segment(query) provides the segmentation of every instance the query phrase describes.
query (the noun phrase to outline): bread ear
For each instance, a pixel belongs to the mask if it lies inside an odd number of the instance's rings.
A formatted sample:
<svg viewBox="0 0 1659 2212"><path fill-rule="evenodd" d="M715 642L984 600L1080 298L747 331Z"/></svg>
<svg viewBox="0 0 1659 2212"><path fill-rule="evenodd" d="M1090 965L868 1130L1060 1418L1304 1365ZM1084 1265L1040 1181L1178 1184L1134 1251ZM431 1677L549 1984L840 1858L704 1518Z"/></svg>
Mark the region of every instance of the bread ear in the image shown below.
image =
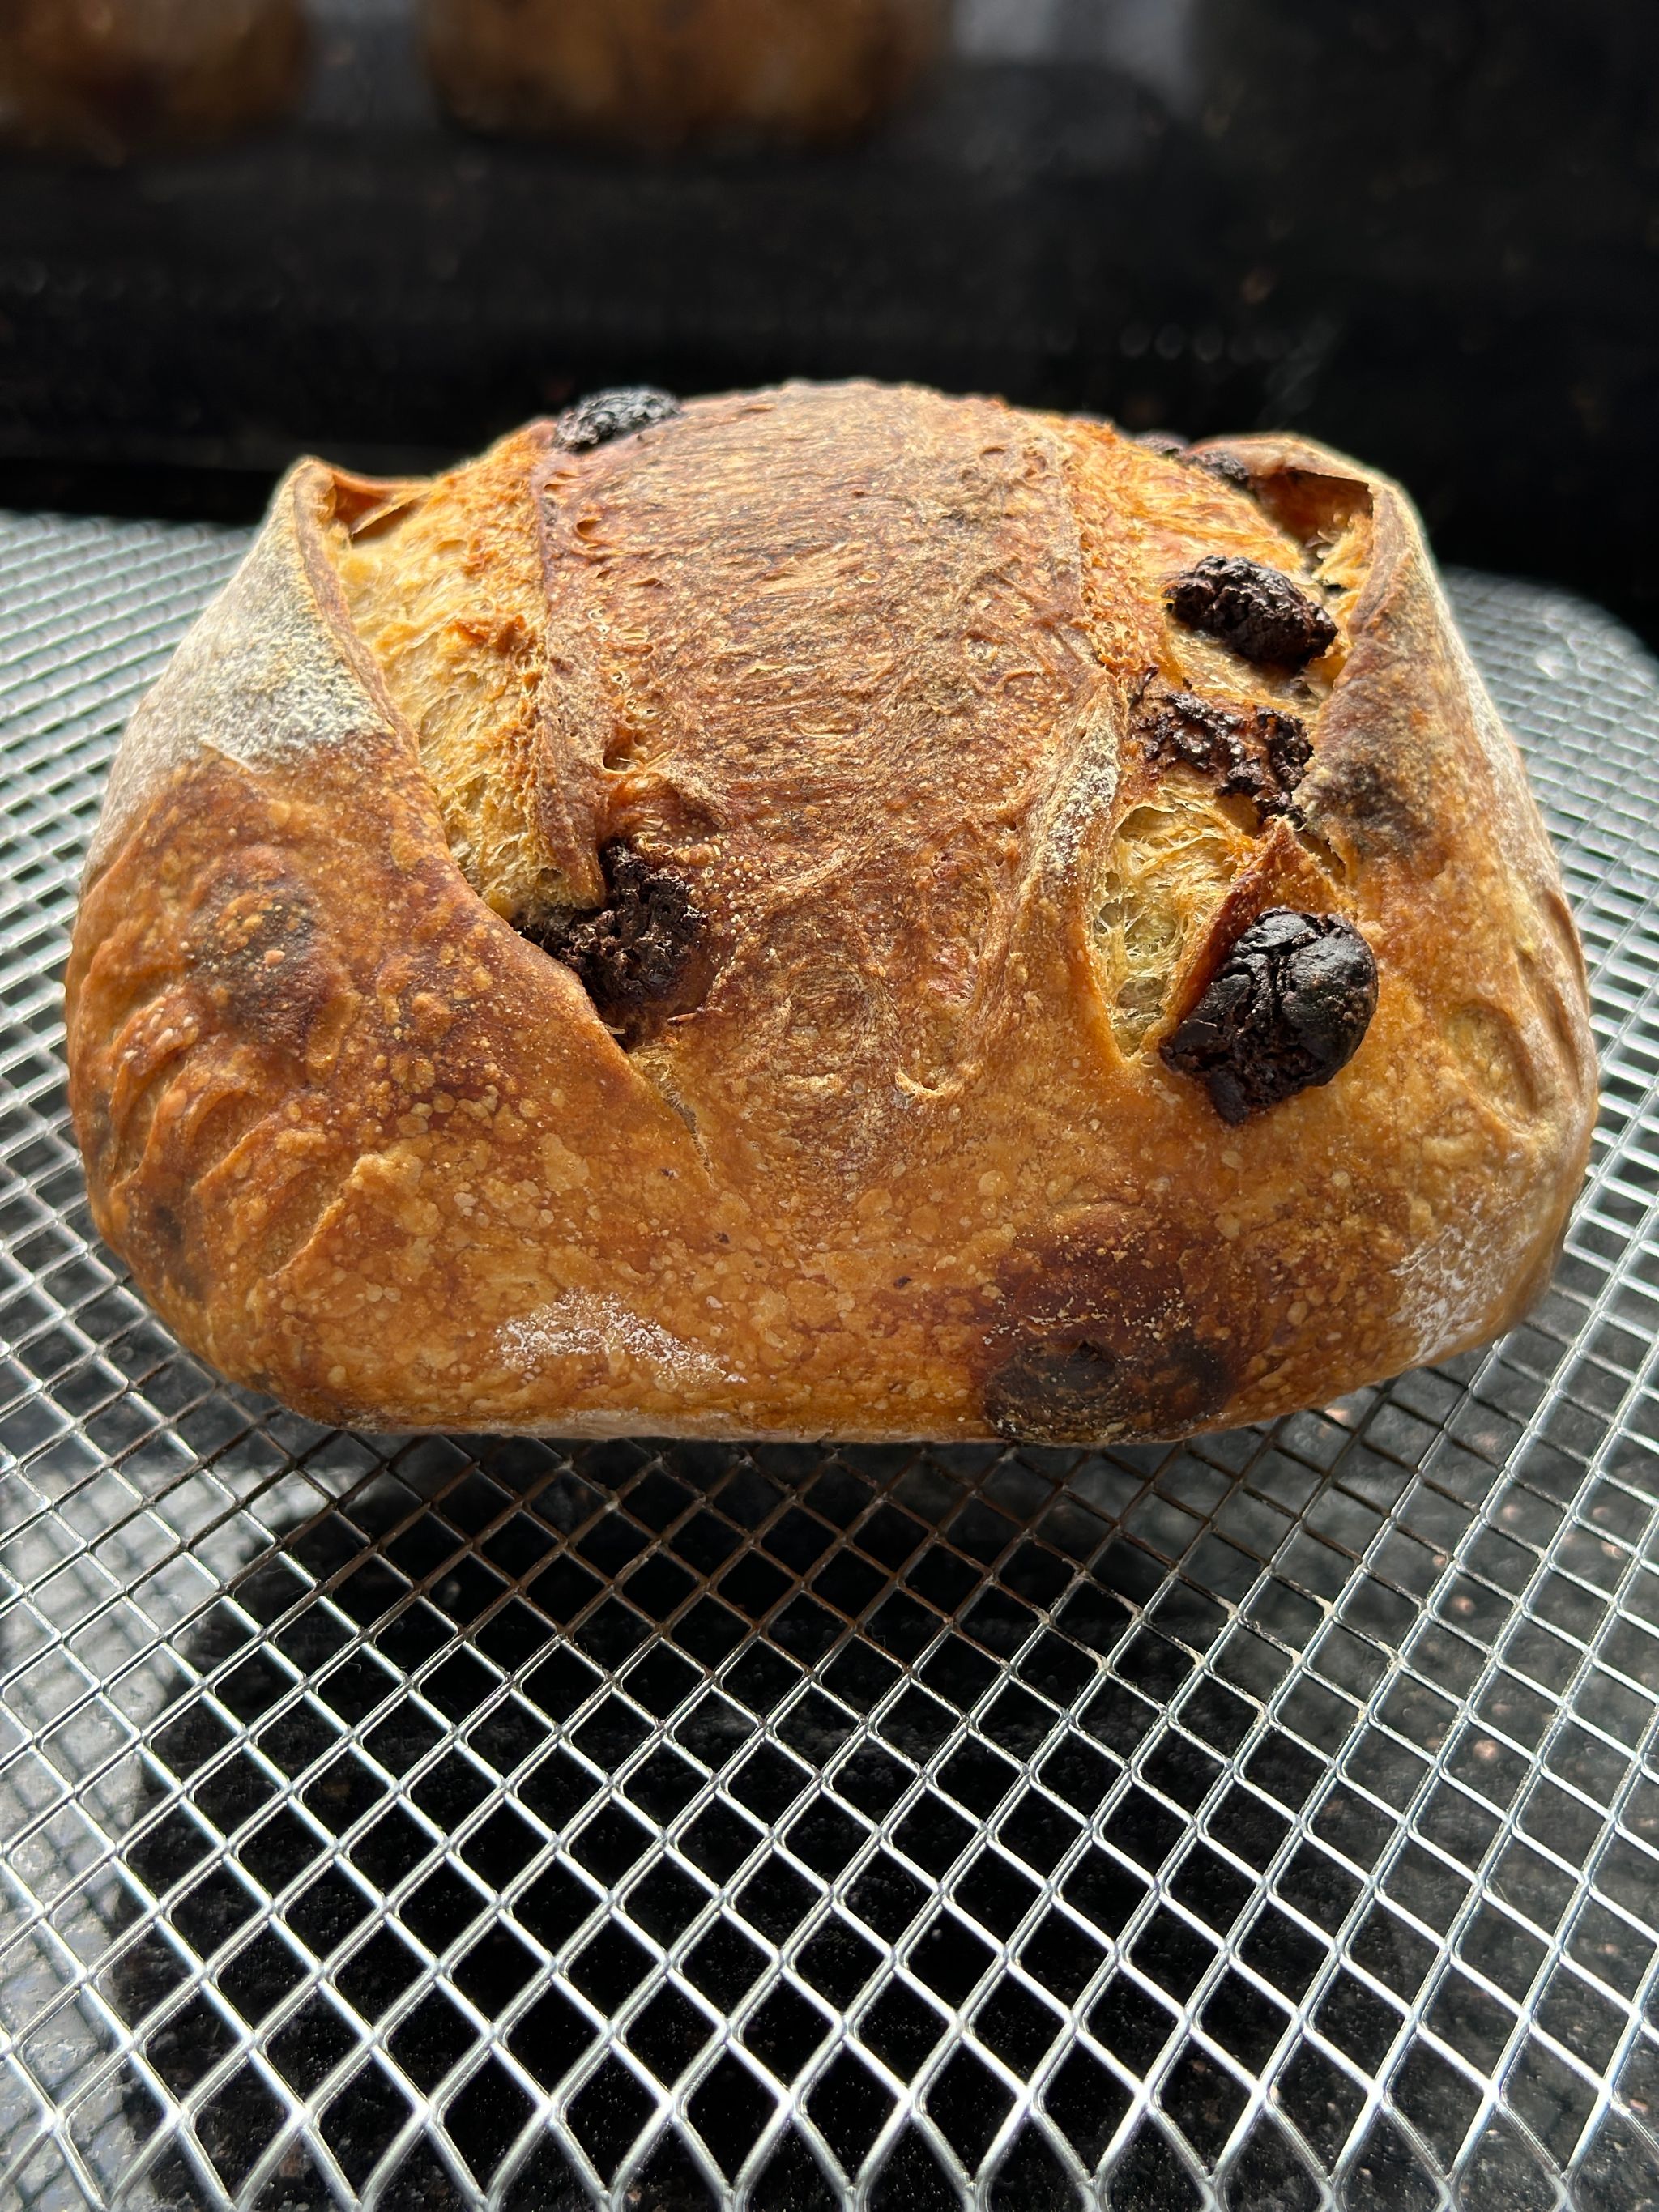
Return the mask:
<svg viewBox="0 0 1659 2212"><path fill-rule="evenodd" d="M106 864L139 814L176 774L209 750L253 769L327 752L356 754L365 774L385 774L392 761L412 762L412 744L351 626L321 535L340 484L358 501L392 489L342 477L318 461L299 463L279 486L259 534L240 569L187 635L162 678L135 711L116 755L105 804L88 856L88 881Z"/></svg>

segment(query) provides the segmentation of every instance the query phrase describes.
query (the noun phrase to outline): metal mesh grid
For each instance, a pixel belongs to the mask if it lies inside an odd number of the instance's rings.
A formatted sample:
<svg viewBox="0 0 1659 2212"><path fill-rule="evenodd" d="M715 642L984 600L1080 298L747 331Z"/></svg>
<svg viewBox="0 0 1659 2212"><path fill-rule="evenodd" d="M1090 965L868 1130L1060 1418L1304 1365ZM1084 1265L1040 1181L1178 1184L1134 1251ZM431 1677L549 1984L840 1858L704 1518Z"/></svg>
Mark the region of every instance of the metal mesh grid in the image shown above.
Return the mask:
<svg viewBox="0 0 1659 2212"><path fill-rule="evenodd" d="M1659 1407L1654 1395L1659 1034L1659 669L1594 610L1541 591L1464 577L1456 595L1474 647L1531 757L1591 952L1607 1099L1593 1178L1547 1304L1496 1349L1279 1424L1164 1451L823 1450L459 1443L331 1434L214 1382L153 1321L91 1235L64 1112L57 985L81 852L118 726L244 540L228 532L14 519L2 523L0 1213L0 2202L36 2208L1083 2208L1626 2212L1659 2202Z"/></svg>

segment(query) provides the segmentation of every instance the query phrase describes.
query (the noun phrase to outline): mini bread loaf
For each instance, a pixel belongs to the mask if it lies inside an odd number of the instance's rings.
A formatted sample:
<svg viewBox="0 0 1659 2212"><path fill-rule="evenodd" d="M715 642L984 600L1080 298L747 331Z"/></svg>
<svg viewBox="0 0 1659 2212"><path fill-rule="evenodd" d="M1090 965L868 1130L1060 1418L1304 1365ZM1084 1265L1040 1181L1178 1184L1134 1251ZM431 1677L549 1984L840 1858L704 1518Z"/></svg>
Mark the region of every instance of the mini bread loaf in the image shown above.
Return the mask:
<svg viewBox="0 0 1659 2212"><path fill-rule="evenodd" d="M857 384L674 403L653 392L608 393L434 482L372 483L307 461L285 483L248 561L131 721L91 854L68 978L71 1094L98 1224L181 1340L228 1375L339 1424L600 1435L1118 1441L1267 1419L1493 1336L1542 1290L1585 1162L1596 1092L1580 948L1522 768L1451 624L1409 503L1388 480L1298 439L1256 435L1170 451L1096 422Z"/></svg>
<svg viewBox="0 0 1659 2212"><path fill-rule="evenodd" d="M211 140L266 119L287 106L297 90L305 38L299 0L0 0L0 131L43 147L78 150L107 157L151 146Z"/></svg>
<svg viewBox="0 0 1659 2212"><path fill-rule="evenodd" d="M943 43L949 0L424 0L427 45L435 84L459 119L483 131L559 134L667 151L693 140L728 137L806 142L844 138L868 127L908 90Z"/></svg>

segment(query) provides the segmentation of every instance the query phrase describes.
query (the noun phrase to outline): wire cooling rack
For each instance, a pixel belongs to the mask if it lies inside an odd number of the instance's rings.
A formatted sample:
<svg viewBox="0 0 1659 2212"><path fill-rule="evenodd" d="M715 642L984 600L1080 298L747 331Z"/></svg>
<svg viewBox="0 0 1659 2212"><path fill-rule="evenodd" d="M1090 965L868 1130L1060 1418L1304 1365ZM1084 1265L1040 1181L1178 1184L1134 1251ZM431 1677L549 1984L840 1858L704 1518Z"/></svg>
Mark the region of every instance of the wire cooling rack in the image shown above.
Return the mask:
<svg viewBox="0 0 1659 2212"><path fill-rule="evenodd" d="M1047 2212L1227 2212L1634 2211L1659 2203L1659 1410L1654 1388L1659 1159L1659 669L1605 617L1546 591L1464 577L1456 596L1475 651L1530 755L1591 953L1606 1103L1593 1177L1553 1292L1530 1322L1492 1350L1279 1424L1166 1450L817 1449L420 1441L325 1431L216 1382L158 1327L91 1233L65 1115L58 986L81 854L118 726L245 541L230 532L17 519L0 524L0 2202L39 2212L449 2208Z"/></svg>

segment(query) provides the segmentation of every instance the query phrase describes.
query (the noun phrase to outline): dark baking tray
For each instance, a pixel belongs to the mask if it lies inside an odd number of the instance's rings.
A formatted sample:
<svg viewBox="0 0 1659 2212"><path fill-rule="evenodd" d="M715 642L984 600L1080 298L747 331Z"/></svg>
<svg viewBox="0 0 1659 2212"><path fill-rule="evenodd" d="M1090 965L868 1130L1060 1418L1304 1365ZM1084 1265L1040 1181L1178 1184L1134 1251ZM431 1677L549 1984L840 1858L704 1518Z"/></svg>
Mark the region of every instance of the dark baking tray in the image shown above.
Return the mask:
<svg viewBox="0 0 1659 2212"><path fill-rule="evenodd" d="M1529 755L1589 948L1607 1097L1593 1175L1547 1302L1498 1347L1277 1424L1166 1450L793 1449L415 1440L325 1432L215 1382L159 1328L91 1232L65 1114L58 982L81 854L118 726L244 540L227 531L14 518L1 524L0 1447L0 2203L56 2212L379 2205L392 2212L835 2208L1406 2212L1633 2212L1658 2200L1659 1403L1654 1389L1659 1164L1659 669L1612 621L1577 600L1466 574L1454 590L1475 651Z"/></svg>

